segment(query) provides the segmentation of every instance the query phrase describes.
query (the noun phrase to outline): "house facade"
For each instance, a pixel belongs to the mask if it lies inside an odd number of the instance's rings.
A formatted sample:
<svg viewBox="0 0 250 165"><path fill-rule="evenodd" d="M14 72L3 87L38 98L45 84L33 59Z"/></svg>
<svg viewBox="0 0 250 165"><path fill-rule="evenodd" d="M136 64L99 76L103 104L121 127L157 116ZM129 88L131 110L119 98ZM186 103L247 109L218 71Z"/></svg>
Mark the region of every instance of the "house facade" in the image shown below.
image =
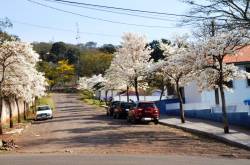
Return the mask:
<svg viewBox="0 0 250 165"><path fill-rule="evenodd" d="M231 90L229 91L225 91L226 105L229 112L249 112L250 107L246 104L249 100L250 103L250 79L245 78L247 79L234 80L230 82L230 86ZM185 103L184 108L185 110L206 109L211 109L214 111L221 111L217 103L216 105L216 95L214 90L209 91L205 91L199 92L196 84L194 80L186 86L184 88L184 93ZM229 63L233 63L237 66L242 70L244 70L248 72L250 72L250 46L247 46L242 49L235 55L226 57L224 61L224 62ZM178 109L178 104L174 105L170 105L166 108L168 109ZM217 98L219 101L220 104L221 102L220 97L218 94Z"/></svg>
<svg viewBox="0 0 250 165"><path fill-rule="evenodd" d="M215 93L215 90L199 92L195 80L184 87L184 93L185 101L184 108L186 116L191 117L212 120L221 122L221 108L220 91L217 96ZM247 78L243 79L230 81L230 85L231 91L225 91L225 95L226 105L230 123L233 124L246 126L246 127L250 128L250 79ZM229 63L233 63L241 69L246 71L250 73L250 45L240 50L238 54L231 56L225 58L224 62ZM177 101L176 103L166 104L166 113L169 115L178 115L179 105Z"/></svg>

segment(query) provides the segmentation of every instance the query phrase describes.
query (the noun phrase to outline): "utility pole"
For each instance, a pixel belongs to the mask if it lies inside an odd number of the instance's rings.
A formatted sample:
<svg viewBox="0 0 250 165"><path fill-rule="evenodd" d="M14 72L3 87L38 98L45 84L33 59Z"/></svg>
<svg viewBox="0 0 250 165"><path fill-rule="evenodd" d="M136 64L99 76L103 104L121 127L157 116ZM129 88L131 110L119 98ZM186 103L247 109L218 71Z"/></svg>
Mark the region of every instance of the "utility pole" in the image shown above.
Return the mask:
<svg viewBox="0 0 250 165"><path fill-rule="evenodd" d="M77 21L76 26L76 41L77 45L80 44L80 34L79 25Z"/></svg>
<svg viewBox="0 0 250 165"><path fill-rule="evenodd" d="M78 47L80 43L80 34L79 25L77 21L76 26L76 41ZM80 80L79 79L79 75L80 63L80 56L77 57L77 63L76 70L77 78L76 76L77 80L76 81Z"/></svg>

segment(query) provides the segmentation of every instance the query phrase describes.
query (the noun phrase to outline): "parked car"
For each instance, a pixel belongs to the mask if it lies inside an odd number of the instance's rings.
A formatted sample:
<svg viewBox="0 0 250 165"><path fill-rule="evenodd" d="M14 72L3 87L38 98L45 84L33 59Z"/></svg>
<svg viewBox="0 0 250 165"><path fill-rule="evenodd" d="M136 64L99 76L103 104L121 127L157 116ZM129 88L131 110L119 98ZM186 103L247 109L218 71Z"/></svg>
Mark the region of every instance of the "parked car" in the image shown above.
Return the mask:
<svg viewBox="0 0 250 165"><path fill-rule="evenodd" d="M127 103L129 102L120 102L114 109L113 117L116 119L125 118L127 118L129 110L131 110L134 106L135 108L135 103L131 102Z"/></svg>
<svg viewBox="0 0 250 165"><path fill-rule="evenodd" d="M106 111L107 116L113 116L113 114L115 107L121 102L119 101L111 101L107 109L107 113Z"/></svg>
<svg viewBox="0 0 250 165"><path fill-rule="evenodd" d="M40 105L42 106L38 106L36 109L36 114L35 119L38 120L51 119L53 118L53 114L52 109L49 105Z"/></svg>
<svg viewBox="0 0 250 165"><path fill-rule="evenodd" d="M127 121L130 122L134 123L142 121L143 122L149 122L153 121L156 124L158 124L159 118L159 110L156 106L154 102L137 102L135 107L128 112L128 114Z"/></svg>

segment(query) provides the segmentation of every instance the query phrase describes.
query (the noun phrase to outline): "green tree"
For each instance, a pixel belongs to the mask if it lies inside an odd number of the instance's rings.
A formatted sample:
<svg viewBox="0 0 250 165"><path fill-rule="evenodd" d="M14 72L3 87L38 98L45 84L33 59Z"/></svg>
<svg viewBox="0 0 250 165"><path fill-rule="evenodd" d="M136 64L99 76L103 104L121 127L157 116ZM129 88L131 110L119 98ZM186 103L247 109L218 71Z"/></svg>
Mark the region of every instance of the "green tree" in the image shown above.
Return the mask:
<svg viewBox="0 0 250 165"><path fill-rule="evenodd" d="M34 50L39 54L41 59L45 61L49 61L49 57L51 48L52 48L52 44L51 43L41 42L37 43L39 42L35 42L33 43L32 43Z"/></svg>
<svg viewBox="0 0 250 165"><path fill-rule="evenodd" d="M95 74L95 75L102 74L104 75L106 70L107 69L109 68L113 55L95 50L90 50L83 52L80 56L80 76L91 76Z"/></svg>
<svg viewBox="0 0 250 165"><path fill-rule="evenodd" d="M158 40L154 40L147 45L153 50L150 55L151 55L151 60L152 58L155 62L159 60L159 59L163 59L164 58L163 53L163 51L160 47L160 42L165 43L163 44L168 44L172 43L170 41L165 39L161 39L160 41Z"/></svg>
<svg viewBox="0 0 250 165"><path fill-rule="evenodd" d="M63 42L57 42L53 44L51 48L50 53L52 55L56 55L57 59L57 61L63 60L65 59L65 55L67 50L67 47L65 43Z"/></svg>
<svg viewBox="0 0 250 165"><path fill-rule="evenodd" d="M114 45L110 44L104 44L103 46L99 48L99 50L105 53L107 53L114 54L112 53L116 52L116 47Z"/></svg>
<svg viewBox="0 0 250 165"><path fill-rule="evenodd" d="M65 54L65 59L67 59L70 64L75 64L77 66L80 54L80 53L79 49L73 47L69 47L71 48L68 48L67 52Z"/></svg>

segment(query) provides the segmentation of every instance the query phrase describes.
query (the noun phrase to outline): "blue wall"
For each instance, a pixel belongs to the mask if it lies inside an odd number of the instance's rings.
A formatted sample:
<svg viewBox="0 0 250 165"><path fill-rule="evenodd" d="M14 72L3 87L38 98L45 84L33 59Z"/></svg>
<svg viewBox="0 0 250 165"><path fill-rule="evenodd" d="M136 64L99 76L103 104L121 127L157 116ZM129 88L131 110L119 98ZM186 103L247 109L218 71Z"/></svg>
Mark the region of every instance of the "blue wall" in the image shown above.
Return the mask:
<svg viewBox="0 0 250 165"><path fill-rule="evenodd" d="M185 111L185 116L189 118L194 118L208 120L218 122L222 122L222 114L220 113L214 113L209 109L205 109L203 110L191 110ZM250 117L247 112L235 112L233 113L227 113L228 115L228 120L229 124L234 125L242 126L248 128L250 128ZM156 102L157 107L160 109L161 114L172 116L179 116L179 110L166 110L166 107L169 102L168 100L164 100ZM172 103L177 103L178 101L177 99L173 100L172 98L170 101ZM174 102L175 101L177 102Z"/></svg>
<svg viewBox="0 0 250 165"><path fill-rule="evenodd" d="M160 109L160 114L167 114L166 111L166 104L177 103L179 102L179 99L164 99L166 100L157 101L155 102L156 106Z"/></svg>

